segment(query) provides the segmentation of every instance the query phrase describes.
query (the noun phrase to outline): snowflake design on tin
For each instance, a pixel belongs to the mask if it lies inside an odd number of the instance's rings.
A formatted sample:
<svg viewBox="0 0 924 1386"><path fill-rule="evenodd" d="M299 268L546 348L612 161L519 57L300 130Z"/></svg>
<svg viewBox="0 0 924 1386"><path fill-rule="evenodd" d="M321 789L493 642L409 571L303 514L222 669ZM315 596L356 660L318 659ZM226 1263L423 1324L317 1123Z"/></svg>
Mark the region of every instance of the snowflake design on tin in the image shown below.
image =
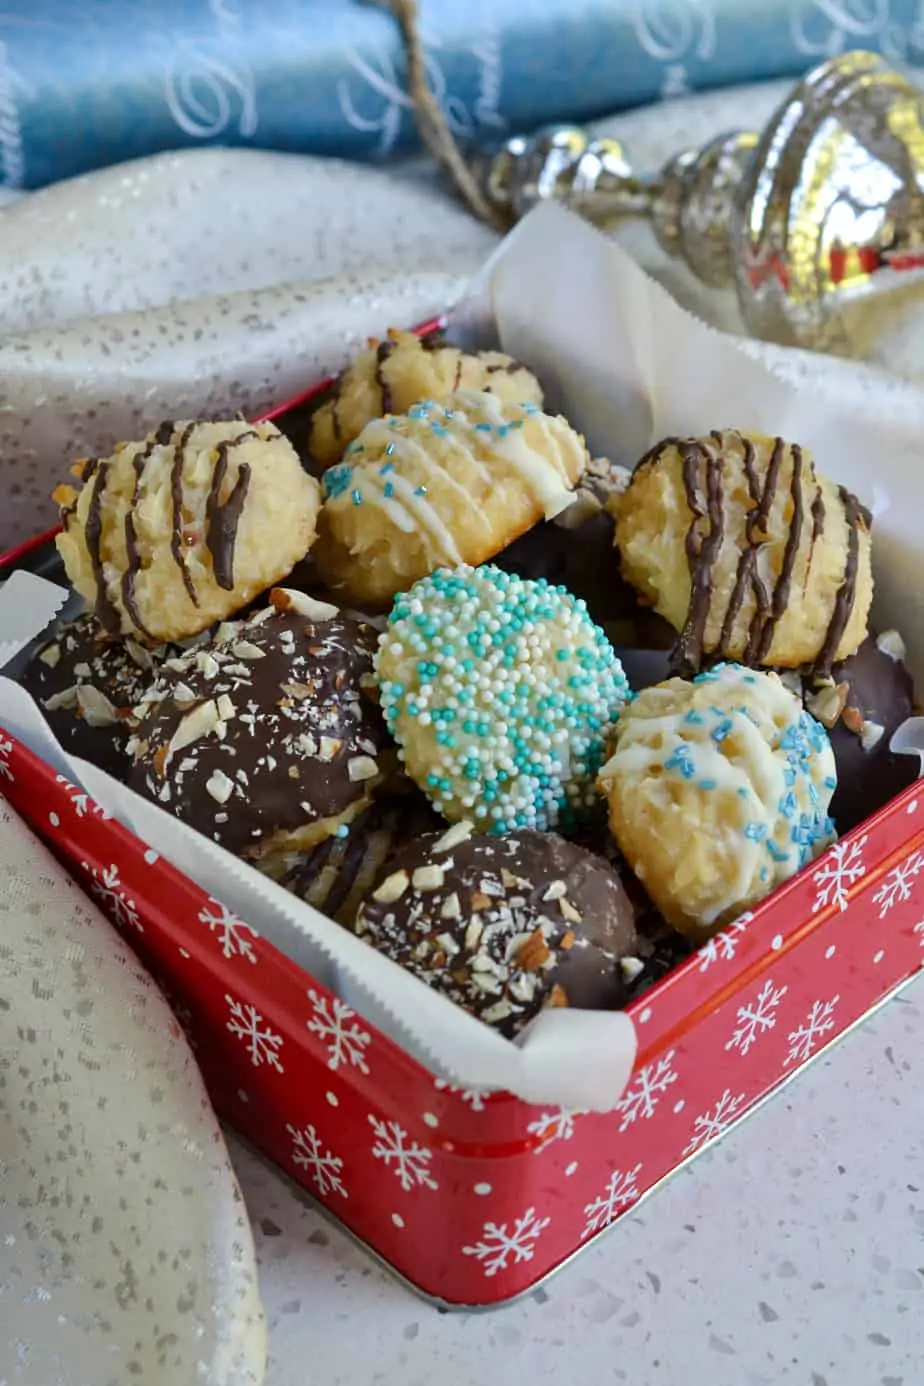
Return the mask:
<svg viewBox="0 0 924 1386"><path fill-rule="evenodd" d="M12 755L13 749L12 741L4 738L0 736L0 778L5 778L13 783L14 777L9 761Z"/></svg>
<svg viewBox="0 0 924 1386"><path fill-rule="evenodd" d="M850 889L866 874L866 866L862 854L868 838L864 835L856 840L835 842L821 860L819 869L815 870L812 879L818 891L811 912L816 913L830 905L835 905L840 912L847 910Z"/></svg>
<svg viewBox="0 0 924 1386"><path fill-rule="evenodd" d="M208 903L198 914L198 920L209 928L210 932L217 934L224 958L240 957L255 964L257 960L251 940L259 937L257 931L241 920L221 902L209 896Z"/></svg>
<svg viewBox="0 0 924 1386"><path fill-rule="evenodd" d="M292 1140L291 1158L295 1165L306 1170L320 1195L325 1196L333 1193L347 1199L348 1193L342 1181L343 1160L324 1147L315 1127L309 1124L300 1129L288 1124L286 1129Z"/></svg>
<svg viewBox="0 0 924 1386"><path fill-rule="evenodd" d="M913 853L903 862L891 870L872 897L873 903L879 905L879 919L882 920L896 905L906 902L911 898L913 882L924 867L924 853L918 851Z"/></svg>
<svg viewBox="0 0 924 1386"><path fill-rule="evenodd" d="M446 1080L436 1079L433 1086L438 1090L457 1095L469 1106L473 1112L481 1112L485 1109L490 1093L479 1089L471 1089L459 1087L451 1084Z"/></svg>
<svg viewBox="0 0 924 1386"><path fill-rule="evenodd" d="M128 896L123 887L116 864L111 864L98 870L85 862L81 862L82 869L91 877L90 890L92 894L110 915L117 926L123 928L131 927L140 932L144 932L144 927L139 918L134 900Z"/></svg>
<svg viewBox="0 0 924 1386"><path fill-rule="evenodd" d="M805 1061L813 1054L825 1034L829 1033L834 1027L833 1012L839 1000L839 994L827 1001L816 1000L812 1005L804 1021L788 1035L790 1049L785 1061L784 1066Z"/></svg>
<svg viewBox="0 0 924 1386"><path fill-rule="evenodd" d="M57 784L63 786L78 818L84 817L89 813L104 820L110 820L112 815L104 809L84 791L74 784L66 777L59 774L55 778Z"/></svg>
<svg viewBox="0 0 924 1386"><path fill-rule="evenodd" d="M224 997L229 1006L231 1015L225 1027L245 1043L253 1065L258 1067L265 1063L281 1074L284 1070L278 1052L283 1043L283 1038L270 1029L262 1016L252 1004L238 1001L228 994Z"/></svg>
<svg viewBox="0 0 924 1386"><path fill-rule="evenodd" d="M491 1278L499 1271L506 1270L511 1261L515 1265L532 1260L536 1242L551 1222L551 1217L537 1218L535 1207L529 1207L521 1217L516 1218L508 1231L509 1223L498 1224L492 1221L485 1222L482 1231L482 1239L470 1246L462 1246L462 1254L475 1257L481 1263L486 1277Z"/></svg>
<svg viewBox="0 0 924 1386"><path fill-rule="evenodd" d="M639 1199L637 1180L642 1166L640 1162L634 1169L625 1172L618 1169L613 1170L602 1194L583 1207L588 1221L580 1236L582 1240L610 1225L621 1213Z"/></svg>
<svg viewBox="0 0 924 1386"><path fill-rule="evenodd" d="M706 1144L722 1135L739 1115L740 1108L746 1097L744 1093L733 1095L730 1089L725 1090L712 1108L694 1118L694 1129L691 1139L683 1151L683 1155L690 1155Z"/></svg>
<svg viewBox="0 0 924 1386"><path fill-rule="evenodd" d="M409 1139L408 1134L397 1122L380 1120L370 1113L368 1120L377 1139L372 1145L372 1154L394 1172L404 1192L408 1192L417 1185L433 1190L439 1188L428 1167L432 1156L432 1152Z"/></svg>
<svg viewBox="0 0 924 1386"><path fill-rule="evenodd" d="M738 945L749 924L754 917L752 912L745 912L739 918L708 940L699 951L700 962L699 971L704 972L715 963L721 960L731 960L735 956Z"/></svg>
<svg viewBox="0 0 924 1386"><path fill-rule="evenodd" d="M924 948L924 919L923 919L913 926L913 933L918 936L918 940L921 947Z"/></svg>
<svg viewBox="0 0 924 1386"><path fill-rule="evenodd" d="M539 1138L539 1142L533 1153L538 1154L550 1144L558 1140L567 1141L571 1139L574 1133L574 1118L588 1114L585 1109L559 1109L555 1111L542 1113L538 1118L527 1125L527 1130Z"/></svg>
<svg viewBox="0 0 924 1386"><path fill-rule="evenodd" d="M776 989L769 978L753 1001L737 1009L737 1026L731 1038L725 1045L726 1051L738 1050L742 1057L746 1056L760 1035L773 1028L776 1023L775 1011L789 988L785 985Z"/></svg>
<svg viewBox="0 0 924 1386"><path fill-rule="evenodd" d="M638 1119L650 1119L656 1110L660 1097L669 1086L678 1080L672 1066L675 1050L670 1050L667 1054L659 1058L655 1063L645 1066L635 1074L615 1110L623 1114L619 1130L623 1132Z"/></svg>
<svg viewBox="0 0 924 1386"><path fill-rule="evenodd" d="M323 997L313 989L308 989L307 994L315 1012L313 1018L307 1022L307 1029L319 1037L328 1050L328 1067L334 1072L344 1063L357 1067L362 1074L368 1075L369 1069L364 1052L371 1043L371 1035L358 1024L354 1011L337 997Z"/></svg>

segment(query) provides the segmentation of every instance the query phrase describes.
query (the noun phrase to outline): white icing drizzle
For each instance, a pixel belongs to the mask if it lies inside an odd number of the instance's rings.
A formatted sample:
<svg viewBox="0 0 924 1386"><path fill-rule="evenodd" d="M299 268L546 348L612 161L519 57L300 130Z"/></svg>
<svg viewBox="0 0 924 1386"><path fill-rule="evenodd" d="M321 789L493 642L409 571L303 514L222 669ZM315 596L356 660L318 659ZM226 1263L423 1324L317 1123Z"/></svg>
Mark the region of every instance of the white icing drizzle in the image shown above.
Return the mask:
<svg viewBox="0 0 924 1386"><path fill-rule="evenodd" d="M371 468L357 469L354 478L363 500L381 507L404 533L418 532L424 541L429 561L444 562L452 566L459 566L465 561L456 546L452 534L433 505L422 495L415 494L415 488L395 471L382 476L377 469ZM396 496L386 496L384 489L390 482ZM370 485L374 488L371 496L366 493L363 487Z"/></svg>
<svg viewBox="0 0 924 1386"><path fill-rule="evenodd" d="M567 472L559 463L558 440L552 435L549 440L553 445L548 456L531 448L525 439L523 429L513 428L503 435L493 433L489 435L491 450L506 461L520 476L535 497L542 503L545 519L552 519L573 502L574 495ZM510 422L508 408L500 398L485 392L460 391L449 400L450 406L460 406L471 422L487 422L497 430Z"/></svg>

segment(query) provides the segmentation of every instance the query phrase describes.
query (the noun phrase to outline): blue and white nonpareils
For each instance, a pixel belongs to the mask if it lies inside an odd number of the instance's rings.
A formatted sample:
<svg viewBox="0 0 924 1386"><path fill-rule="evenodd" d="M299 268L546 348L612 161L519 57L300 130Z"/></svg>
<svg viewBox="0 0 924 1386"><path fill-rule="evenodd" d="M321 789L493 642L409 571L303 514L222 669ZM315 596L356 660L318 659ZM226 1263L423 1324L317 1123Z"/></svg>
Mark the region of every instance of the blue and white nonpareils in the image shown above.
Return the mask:
<svg viewBox="0 0 924 1386"><path fill-rule="evenodd" d="M512 576L492 566L462 567L435 571L396 598L376 659L383 713L409 773L448 820L472 819L480 830L499 834L525 828L551 829L578 821L598 800L593 786L621 707L631 694L619 661L602 630L590 620L585 603L561 588Z"/></svg>

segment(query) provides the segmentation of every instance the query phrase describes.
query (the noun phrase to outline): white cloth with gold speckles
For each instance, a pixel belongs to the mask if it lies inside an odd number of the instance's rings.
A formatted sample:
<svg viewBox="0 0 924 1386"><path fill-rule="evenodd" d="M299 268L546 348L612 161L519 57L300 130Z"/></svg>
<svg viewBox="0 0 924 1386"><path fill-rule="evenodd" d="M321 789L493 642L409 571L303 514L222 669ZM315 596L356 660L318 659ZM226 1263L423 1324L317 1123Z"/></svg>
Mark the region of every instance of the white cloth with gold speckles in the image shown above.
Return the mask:
<svg viewBox="0 0 924 1386"><path fill-rule="evenodd" d="M265 1371L265 1325L258 1293L251 1230L235 1175L191 1052L163 997L117 933L0 798L0 1380L24 1386L122 1386L259 1386Z"/></svg>

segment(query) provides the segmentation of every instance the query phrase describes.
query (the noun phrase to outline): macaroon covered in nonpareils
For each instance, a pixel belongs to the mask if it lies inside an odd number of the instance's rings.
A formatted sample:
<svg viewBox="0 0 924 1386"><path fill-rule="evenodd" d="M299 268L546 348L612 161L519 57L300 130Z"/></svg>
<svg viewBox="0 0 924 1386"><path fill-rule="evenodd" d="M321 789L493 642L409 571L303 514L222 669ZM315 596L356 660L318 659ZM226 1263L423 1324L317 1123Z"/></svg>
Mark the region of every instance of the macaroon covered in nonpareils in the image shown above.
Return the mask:
<svg viewBox="0 0 924 1386"><path fill-rule="evenodd" d="M405 769L447 819L472 819L480 831L503 833L528 828L547 829L580 821L595 805L594 781L629 689L617 657L602 631L588 617L585 604L560 588L521 579L491 567L463 567L435 572L396 600L375 660L382 708L388 728L400 746Z"/></svg>

